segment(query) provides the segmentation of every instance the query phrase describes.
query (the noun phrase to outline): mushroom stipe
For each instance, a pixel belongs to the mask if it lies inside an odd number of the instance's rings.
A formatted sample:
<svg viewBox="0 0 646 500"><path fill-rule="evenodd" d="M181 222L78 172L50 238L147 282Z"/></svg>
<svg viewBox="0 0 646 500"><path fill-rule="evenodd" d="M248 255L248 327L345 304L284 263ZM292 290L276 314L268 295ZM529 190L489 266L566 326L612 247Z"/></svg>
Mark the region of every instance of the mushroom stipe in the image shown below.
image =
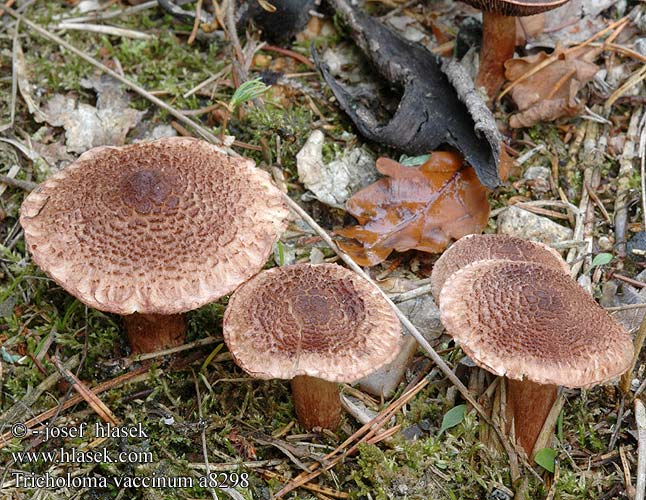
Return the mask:
<svg viewBox="0 0 646 500"><path fill-rule="evenodd" d="M619 376L629 368L633 355L633 344L629 334L570 277L559 269L532 262L501 260L479 260L450 275L440 293L440 317L447 331L477 365L495 374L509 378L508 405L517 440L531 457L534 452L534 444L553 404L557 385L585 388L604 383Z"/></svg>

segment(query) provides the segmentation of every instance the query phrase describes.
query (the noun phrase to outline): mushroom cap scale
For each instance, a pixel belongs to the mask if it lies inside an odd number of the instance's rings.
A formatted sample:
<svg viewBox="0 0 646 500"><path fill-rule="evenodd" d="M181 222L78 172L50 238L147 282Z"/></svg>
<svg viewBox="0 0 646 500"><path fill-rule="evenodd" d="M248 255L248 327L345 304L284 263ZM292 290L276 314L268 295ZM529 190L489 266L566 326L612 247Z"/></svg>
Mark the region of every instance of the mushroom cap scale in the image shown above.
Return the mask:
<svg viewBox="0 0 646 500"><path fill-rule="evenodd" d="M570 270L568 265L556 250L542 243L530 241L508 235L498 234L472 234L459 239L444 252L434 265L431 277L431 293L438 304L441 290L446 280L455 272L469 264L476 261L490 259L503 259L507 260L535 262L561 270L564 274L569 274Z"/></svg>
<svg viewBox="0 0 646 500"><path fill-rule="evenodd" d="M387 302L371 284L351 271L333 264L298 264L263 271L238 288L231 297L223 321L223 335L234 359L241 368L255 377L266 379L274 378L289 379L302 374L335 382L354 382L393 360L401 346L402 338L399 322Z"/></svg>
<svg viewBox="0 0 646 500"><path fill-rule="evenodd" d="M633 355L633 344L627 332L572 279L558 270L536 263L502 260L485 260L472 263L454 274L447 280L440 295L440 307L441 319L449 334L457 340L465 352L478 365L497 375L519 380L528 379L541 384L551 384L569 387L588 387L603 383L624 373L630 366Z"/></svg>
<svg viewBox="0 0 646 500"><path fill-rule="evenodd" d="M501 15L510 16L530 16L551 10L560 7L570 0L461 0L465 3L484 12L493 12Z"/></svg>
<svg viewBox="0 0 646 500"><path fill-rule="evenodd" d="M84 153L75 162L46 180L23 201L20 220L28 247L36 263L59 284L86 304L100 310L126 315L136 312L151 314L173 314L193 309L220 298L262 268L276 239L286 226L287 208L267 173L255 168L251 160L231 157L218 147L196 139L175 137L121 147L99 147Z"/></svg>

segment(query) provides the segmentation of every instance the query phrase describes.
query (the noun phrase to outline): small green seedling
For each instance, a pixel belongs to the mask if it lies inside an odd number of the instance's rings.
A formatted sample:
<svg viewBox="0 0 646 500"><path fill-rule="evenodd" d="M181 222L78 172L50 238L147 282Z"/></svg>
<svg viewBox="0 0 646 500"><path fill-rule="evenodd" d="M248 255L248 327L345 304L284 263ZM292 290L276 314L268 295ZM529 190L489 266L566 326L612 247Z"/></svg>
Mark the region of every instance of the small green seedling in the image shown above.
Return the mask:
<svg viewBox="0 0 646 500"><path fill-rule="evenodd" d="M439 433L438 435L440 435L447 430L460 424L464 420L466 409L466 404L461 404L451 409L444 415Z"/></svg>

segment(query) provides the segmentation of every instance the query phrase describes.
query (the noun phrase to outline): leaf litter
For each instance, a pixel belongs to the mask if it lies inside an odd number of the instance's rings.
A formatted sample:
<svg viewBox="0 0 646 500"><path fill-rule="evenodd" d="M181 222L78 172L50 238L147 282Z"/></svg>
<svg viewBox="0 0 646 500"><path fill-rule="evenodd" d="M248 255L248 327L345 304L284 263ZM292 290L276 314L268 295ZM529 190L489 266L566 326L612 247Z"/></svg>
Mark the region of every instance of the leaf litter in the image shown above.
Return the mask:
<svg viewBox="0 0 646 500"><path fill-rule="evenodd" d="M592 79L600 68L593 62L603 50L601 47L584 47L574 50L567 50L559 45L552 54L541 52L527 57L511 59L505 62L505 77L512 83L543 65L542 69L514 85L510 92L511 97L520 111L509 118L509 125L514 128L530 127L534 124L553 120L565 116L576 116L584 110L585 100L578 94ZM551 60L549 64L544 64Z"/></svg>
<svg viewBox="0 0 646 500"><path fill-rule="evenodd" d="M80 81L81 85L85 88L93 90L97 93L97 100L96 107L86 103L79 102L77 98L69 95L56 94L43 108L44 118L51 125L64 128L66 132L66 144L68 151L78 153L84 152L94 147L110 145L119 146L125 144L126 134L139 123L145 113L128 107L129 99L116 80L106 75Z"/></svg>
<svg viewBox="0 0 646 500"><path fill-rule="evenodd" d="M336 234L356 241L338 241L339 246L361 265L375 265L385 260L393 250L401 252L413 249L434 253L442 252L451 241L467 234L482 232L487 223L490 209L487 197L488 190L480 183L473 168L465 163L459 154L452 152L434 152L420 168L402 166L396 161L385 158L377 159L376 169L386 177L356 193L346 204L346 210L358 220L359 225L336 230Z"/></svg>

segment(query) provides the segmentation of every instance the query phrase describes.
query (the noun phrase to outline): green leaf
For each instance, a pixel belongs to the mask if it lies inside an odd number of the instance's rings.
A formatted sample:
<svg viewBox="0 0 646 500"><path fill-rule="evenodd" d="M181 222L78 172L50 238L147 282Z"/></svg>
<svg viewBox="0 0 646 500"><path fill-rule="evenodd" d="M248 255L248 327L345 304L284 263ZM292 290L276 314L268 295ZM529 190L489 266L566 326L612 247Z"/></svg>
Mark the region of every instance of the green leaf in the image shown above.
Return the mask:
<svg viewBox="0 0 646 500"><path fill-rule="evenodd" d="M613 255L610 253L598 253L594 258L592 262L592 268L599 266L602 266L610 263L613 259Z"/></svg>
<svg viewBox="0 0 646 500"><path fill-rule="evenodd" d="M466 404L461 404L451 409L445 414L443 418L441 427L438 436L448 429L456 426L464 420L466 408Z"/></svg>
<svg viewBox="0 0 646 500"><path fill-rule="evenodd" d="M534 459L536 463L548 471L554 474L555 461L556 457L556 453L553 449L549 448L544 448L539 450L536 454Z"/></svg>
<svg viewBox="0 0 646 500"><path fill-rule="evenodd" d="M429 160L431 154L425 154L423 155L414 157L410 157L403 155L400 159L399 163L404 166L419 166L423 164Z"/></svg>
<svg viewBox="0 0 646 500"><path fill-rule="evenodd" d="M6 362L12 364L16 364L21 360L22 356L10 354L3 346L1 350L2 359Z"/></svg>

